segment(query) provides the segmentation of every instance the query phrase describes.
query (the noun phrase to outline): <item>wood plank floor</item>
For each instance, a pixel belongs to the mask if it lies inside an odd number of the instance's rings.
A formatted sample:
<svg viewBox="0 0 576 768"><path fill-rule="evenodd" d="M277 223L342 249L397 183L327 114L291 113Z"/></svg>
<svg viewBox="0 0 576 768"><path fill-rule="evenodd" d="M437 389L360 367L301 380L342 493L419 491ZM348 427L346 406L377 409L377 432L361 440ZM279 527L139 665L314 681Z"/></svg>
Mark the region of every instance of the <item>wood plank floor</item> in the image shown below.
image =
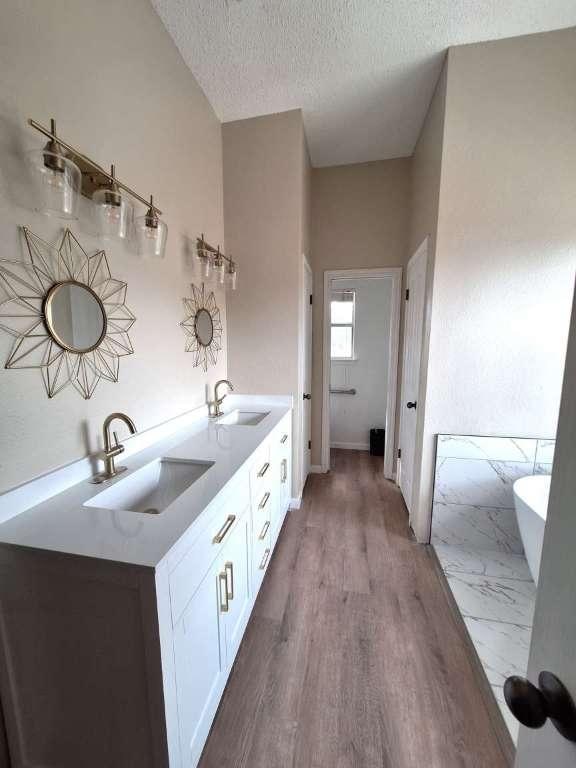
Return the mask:
<svg viewBox="0 0 576 768"><path fill-rule="evenodd" d="M501 750L473 672L472 662L427 548L417 545L410 536L405 507L397 488L382 478L382 460L356 451L333 451L333 471L327 475L312 475L308 480L301 509L289 512L201 760L200 768L508 768L509 764Z"/></svg>

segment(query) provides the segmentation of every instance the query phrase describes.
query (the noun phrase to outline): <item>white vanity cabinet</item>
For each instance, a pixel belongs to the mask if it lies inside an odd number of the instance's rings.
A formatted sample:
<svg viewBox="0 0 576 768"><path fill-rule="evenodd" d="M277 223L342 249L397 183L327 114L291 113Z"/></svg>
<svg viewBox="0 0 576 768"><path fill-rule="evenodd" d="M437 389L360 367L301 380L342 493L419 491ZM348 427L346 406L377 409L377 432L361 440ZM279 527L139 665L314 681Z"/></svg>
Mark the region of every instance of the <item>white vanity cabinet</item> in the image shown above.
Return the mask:
<svg viewBox="0 0 576 768"><path fill-rule="evenodd" d="M0 698L13 768L40 766L52 768L196 768L290 502L291 452L291 412L287 412L202 510L156 565L144 565L0 542ZM142 524L137 512L129 520L136 534ZM161 514L149 524L162 526Z"/></svg>

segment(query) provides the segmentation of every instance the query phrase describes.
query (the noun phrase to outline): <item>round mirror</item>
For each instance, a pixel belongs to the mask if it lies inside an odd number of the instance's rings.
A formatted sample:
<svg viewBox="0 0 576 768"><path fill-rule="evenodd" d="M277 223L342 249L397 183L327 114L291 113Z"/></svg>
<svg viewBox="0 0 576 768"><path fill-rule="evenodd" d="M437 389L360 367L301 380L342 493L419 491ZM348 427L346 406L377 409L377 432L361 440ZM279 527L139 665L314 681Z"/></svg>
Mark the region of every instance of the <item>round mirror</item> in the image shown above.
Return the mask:
<svg viewBox="0 0 576 768"><path fill-rule="evenodd" d="M214 330L212 318L208 310L202 308L196 313L195 320L195 332L199 343L203 346L209 346L212 342Z"/></svg>
<svg viewBox="0 0 576 768"><path fill-rule="evenodd" d="M86 353L97 347L101 342L106 332L107 321L103 304L97 295L86 285L73 281L68 281L55 284L49 291L44 302L44 314L47 330L56 343L67 350L78 353Z"/></svg>

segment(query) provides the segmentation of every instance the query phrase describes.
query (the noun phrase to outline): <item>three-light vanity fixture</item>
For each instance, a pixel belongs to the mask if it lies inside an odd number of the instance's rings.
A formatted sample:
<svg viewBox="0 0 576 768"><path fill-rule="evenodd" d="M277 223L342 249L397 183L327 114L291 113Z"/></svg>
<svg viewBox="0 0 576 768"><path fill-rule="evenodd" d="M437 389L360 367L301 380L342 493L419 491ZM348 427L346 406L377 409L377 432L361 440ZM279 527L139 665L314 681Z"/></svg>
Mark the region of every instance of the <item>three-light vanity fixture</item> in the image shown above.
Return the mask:
<svg viewBox="0 0 576 768"><path fill-rule="evenodd" d="M28 153L38 198L37 207L41 212L67 219L77 219L79 195L83 195L92 201L92 217L95 230L101 237L126 239L134 235L139 256L151 258L164 258L167 235L167 226L159 217L162 213L154 203L152 195L148 200L142 197L116 177L114 165L107 171L91 159L57 136L54 118L49 129L29 118L28 124L47 137L48 141L43 148ZM133 199L147 207L146 214L134 218Z"/></svg>
<svg viewBox="0 0 576 768"><path fill-rule="evenodd" d="M236 290L237 278L237 271L236 264L232 259L221 252L219 246L215 248L207 243L204 239L203 233L197 240L196 249L196 256L200 271L203 280L210 280L214 272L218 284L228 286L233 290Z"/></svg>

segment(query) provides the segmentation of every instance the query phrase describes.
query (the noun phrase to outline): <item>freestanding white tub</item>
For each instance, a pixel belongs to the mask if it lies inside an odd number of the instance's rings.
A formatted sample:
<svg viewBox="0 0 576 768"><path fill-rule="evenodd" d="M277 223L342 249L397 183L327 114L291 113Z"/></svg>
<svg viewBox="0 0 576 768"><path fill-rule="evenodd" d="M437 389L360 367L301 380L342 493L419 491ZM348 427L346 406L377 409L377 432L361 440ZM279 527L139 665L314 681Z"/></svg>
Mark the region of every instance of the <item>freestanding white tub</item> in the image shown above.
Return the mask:
<svg viewBox="0 0 576 768"><path fill-rule="evenodd" d="M514 482L513 487L516 516L529 568L535 583L538 584L538 579L549 497L551 476L547 475L533 475L520 478Z"/></svg>

